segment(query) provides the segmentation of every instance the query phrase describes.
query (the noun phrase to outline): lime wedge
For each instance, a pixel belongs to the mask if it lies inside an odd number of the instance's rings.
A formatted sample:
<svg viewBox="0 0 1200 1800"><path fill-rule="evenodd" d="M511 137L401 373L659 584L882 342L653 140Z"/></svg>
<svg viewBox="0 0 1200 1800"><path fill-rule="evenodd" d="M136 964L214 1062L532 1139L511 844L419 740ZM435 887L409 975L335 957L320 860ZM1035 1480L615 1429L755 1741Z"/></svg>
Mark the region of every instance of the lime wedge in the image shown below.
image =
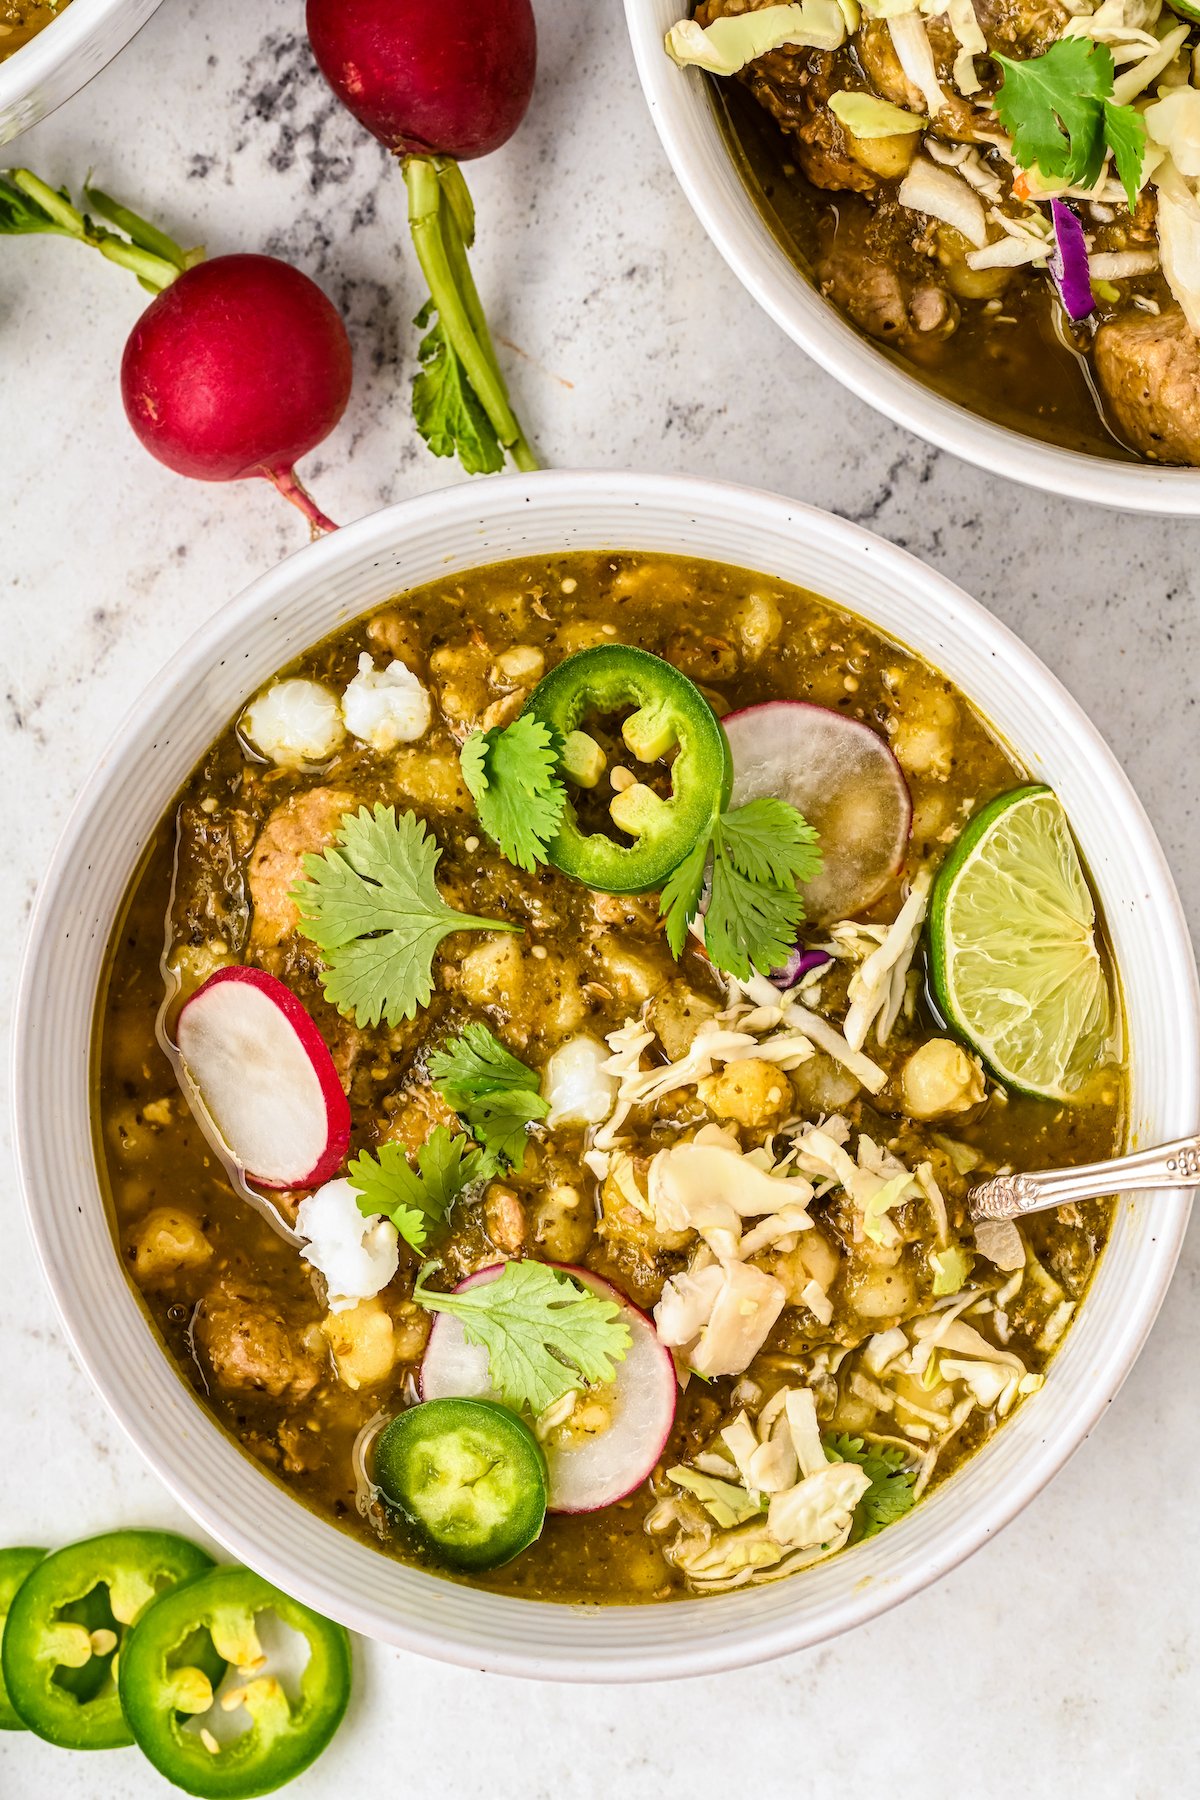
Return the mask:
<svg viewBox="0 0 1200 1800"><path fill-rule="evenodd" d="M1060 803L1047 787L1030 785L997 797L974 816L935 879L929 918L930 973L934 994L947 1020L1003 1083L1028 1094L1049 1099L1071 1099L1112 1051L1114 1013L1109 984L1097 941L1095 906Z"/></svg>

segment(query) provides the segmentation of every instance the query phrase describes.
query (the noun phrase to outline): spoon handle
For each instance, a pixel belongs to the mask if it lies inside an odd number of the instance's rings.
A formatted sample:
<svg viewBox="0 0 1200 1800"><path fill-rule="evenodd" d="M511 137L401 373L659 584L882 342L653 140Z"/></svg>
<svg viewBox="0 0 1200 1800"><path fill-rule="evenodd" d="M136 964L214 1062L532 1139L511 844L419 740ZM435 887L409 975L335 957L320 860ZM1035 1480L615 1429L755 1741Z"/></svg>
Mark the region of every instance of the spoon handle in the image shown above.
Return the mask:
<svg viewBox="0 0 1200 1800"><path fill-rule="evenodd" d="M1200 1136L1190 1136L1168 1144L1097 1163L1049 1171L996 1176L975 1186L968 1195L968 1211L974 1221L1009 1219L1086 1200L1106 1197L1127 1189L1161 1189L1192 1186L1200 1182Z"/></svg>

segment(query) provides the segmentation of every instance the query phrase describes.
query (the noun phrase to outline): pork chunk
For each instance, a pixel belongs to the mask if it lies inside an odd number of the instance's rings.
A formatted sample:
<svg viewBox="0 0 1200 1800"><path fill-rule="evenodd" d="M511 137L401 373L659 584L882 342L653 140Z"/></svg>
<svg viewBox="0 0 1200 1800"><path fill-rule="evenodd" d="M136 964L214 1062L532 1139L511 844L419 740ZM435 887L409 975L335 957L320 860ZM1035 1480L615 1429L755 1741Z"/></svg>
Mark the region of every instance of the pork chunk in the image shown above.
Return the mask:
<svg viewBox="0 0 1200 1800"><path fill-rule="evenodd" d="M1200 465L1200 342L1190 329L1181 310L1172 309L1158 316L1135 311L1102 325L1095 338L1095 361L1098 380L1116 426L1130 446L1154 461L1171 464Z"/></svg>
<svg viewBox="0 0 1200 1800"><path fill-rule="evenodd" d="M1063 29L1074 9L1055 0L974 0L976 16L991 49L1020 60L1031 59L1044 53L1062 36Z"/></svg>
<svg viewBox="0 0 1200 1800"><path fill-rule="evenodd" d="M296 930L298 919L289 891L303 875L303 857L308 853L320 853L334 840L344 815L357 809L354 796L343 788L317 787L283 801L269 816L251 854L248 875L253 914L250 936L251 951L279 949Z"/></svg>
<svg viewBox="0 0 1200 1800"><path fill-rule="evenodd" d="M380 1134L380 1142L399 1143L411 1155L415 1155L429 1140L436 1128L440 1126L455 1134L462 1132L462 1125L458 1116L435 1089L420 1082L410 1084L383 1102L389 1118Z"/></svg>
<svg viewBox="0 0 1200 1800"><path fill-rule="evenodd" d="M868 334L884 341L901 342L910 332L905 284L898 270L886 262L873 260L866 252L846 246L836 246L818 265L815 272L821 292L841 308Z"/></svg>
<svg viewBox="0 0 1200 1800"><path fill-rule="evenodd" d="M785 45L750 62L738 76L778 126L795 141L797 158L810 182L826 190L872 192L877 187L876 176L852 156L848 137L826 103L831 92L846 85L833 56L806 47ZM716 19L758 9L768 0L702 0L694 15L700 26L707 26Z"/></svg>
<svg viewBox="0 0 1200 1800"><path fill-rule="evenodd" d="M941 286L926 277L916 284L891 262L873 255L870 250L848 238L836 241L814 269L819 290L871 337L903 347L911 354L917 353L923 341L939 340L954 331L959 317L956 305Z"/></svg>
<svg viewBox="0 0 1200 1800"><path fill-rule="evenodd" d="M319 1363L304 1349L268 1294L254 1287L227 1279L218 1284L205 1300L197 1318L195 1335L217 1386L226 1391L250 1391L293 1403L305 1399L319 1379Z"/></svg>

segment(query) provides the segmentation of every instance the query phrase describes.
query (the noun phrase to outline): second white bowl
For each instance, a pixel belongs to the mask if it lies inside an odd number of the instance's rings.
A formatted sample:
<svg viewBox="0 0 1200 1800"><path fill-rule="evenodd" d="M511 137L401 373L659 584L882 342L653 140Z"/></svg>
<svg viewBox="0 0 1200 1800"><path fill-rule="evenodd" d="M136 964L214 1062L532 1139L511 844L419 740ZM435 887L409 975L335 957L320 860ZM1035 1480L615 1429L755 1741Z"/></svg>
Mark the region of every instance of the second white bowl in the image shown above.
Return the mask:
<svg viewBox="0 0 1200 1800"><path fill-rule="evenodd" d="M946 399L904 370L859 333L805 277L780 244L746 188L719 127L703 74L675 67L662 48L668 27L691 9L681 0L624 0L627 22L641 83L655 125L678 180L708 235L751 295L802 349L859 397L905 428L985 469L1038 488L1086 502L1153 514L1200 516L1200 471L1121 462L1047 445L1030 436L991 422Z"/></svg>

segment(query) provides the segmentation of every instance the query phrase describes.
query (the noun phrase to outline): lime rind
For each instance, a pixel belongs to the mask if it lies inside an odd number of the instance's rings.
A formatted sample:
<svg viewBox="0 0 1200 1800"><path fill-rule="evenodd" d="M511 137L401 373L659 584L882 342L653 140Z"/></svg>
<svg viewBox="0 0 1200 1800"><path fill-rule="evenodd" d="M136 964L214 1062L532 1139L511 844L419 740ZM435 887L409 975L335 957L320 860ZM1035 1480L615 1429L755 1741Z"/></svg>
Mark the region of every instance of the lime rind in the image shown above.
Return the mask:
<svg viewBox="0 0 1200 1800"><path fill-rule="evenodd" d="M1075 1099L1098 1064L1112 1056L1115 1008L1097 937L1095 906L1059 800L1047 787L1019 788L994 800L973 819L937 877L930 912L930 969L935 995L950 1025L972 1046L999 1080L1018 1091L1055 1101Z"/></svg>

